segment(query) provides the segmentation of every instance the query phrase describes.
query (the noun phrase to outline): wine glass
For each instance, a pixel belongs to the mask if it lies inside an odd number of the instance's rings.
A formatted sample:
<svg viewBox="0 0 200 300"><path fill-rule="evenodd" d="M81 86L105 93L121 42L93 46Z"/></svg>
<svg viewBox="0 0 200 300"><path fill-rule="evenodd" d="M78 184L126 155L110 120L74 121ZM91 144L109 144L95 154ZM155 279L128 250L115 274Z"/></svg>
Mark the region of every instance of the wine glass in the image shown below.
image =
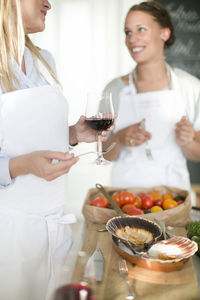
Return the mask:
<svg viewBox="0 0 200 300"><path fill-rule="evenodd" d="M106 130L111 127L114 122L114 110L112 100L112 93L107 92L101 93L91 92L87 94L86 117L86 121L89 127L97 131L98 132L97 153L97 158L94 162L98 165L104 165L109 164L111 163L107 161L103 158L102 149L102 134L101 136L102 131Z"/></svg>
<svg viewBox="0 0 200 300"><path fill-rule="evenodd" d="M85 278L85 274L84 274L87 261L89 258L85 251L80 251L77 253L73 252L69 252L69 260L67 257L67 261L66 263L68 267L68 272L70 272L71 276L70 280L56 289L54 295L54 300L70 300L68 299L77 300L93 300L97 299L95 292L96 292L96 283L94 278ZM71 264L70 260L73 260L73 263Z"/></svg>

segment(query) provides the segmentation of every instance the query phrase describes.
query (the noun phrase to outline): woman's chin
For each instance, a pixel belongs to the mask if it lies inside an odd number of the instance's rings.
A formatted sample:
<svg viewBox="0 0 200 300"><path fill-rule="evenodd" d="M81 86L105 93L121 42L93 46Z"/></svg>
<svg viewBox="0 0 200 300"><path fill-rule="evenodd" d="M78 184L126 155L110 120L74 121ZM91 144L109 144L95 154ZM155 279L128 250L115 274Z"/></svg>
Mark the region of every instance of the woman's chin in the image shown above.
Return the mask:
<svg viewBox="0 0 200 300"><path fill-rule="evenodd" d="M43 23L41 24L39 26L39 24L33 28L26 28L25 30L25 34L32 34L44 31L45 29L45 23Z"/></svg>

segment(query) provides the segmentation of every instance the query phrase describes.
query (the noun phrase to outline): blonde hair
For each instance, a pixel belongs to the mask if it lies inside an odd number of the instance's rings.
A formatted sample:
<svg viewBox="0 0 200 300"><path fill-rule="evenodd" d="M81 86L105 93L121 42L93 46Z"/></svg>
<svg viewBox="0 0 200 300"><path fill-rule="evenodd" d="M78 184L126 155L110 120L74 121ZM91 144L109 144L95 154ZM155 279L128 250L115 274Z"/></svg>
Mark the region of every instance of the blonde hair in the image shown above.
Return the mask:
<svg viewBox="0 0 200 300"><path fill-rule="evenodd" d="M18 82L13 70L12 66L15 60L21 66L25 44L30 50L44 65L49 71L51 75L59 85L58 79L49 65L39 52L39 48L35 46L27 35L25 36L22 19L20 0L0 0L0 42L1 40L0 49L0 85L3 92L10 92L15 90L14 85L16 81Z"/></svg>

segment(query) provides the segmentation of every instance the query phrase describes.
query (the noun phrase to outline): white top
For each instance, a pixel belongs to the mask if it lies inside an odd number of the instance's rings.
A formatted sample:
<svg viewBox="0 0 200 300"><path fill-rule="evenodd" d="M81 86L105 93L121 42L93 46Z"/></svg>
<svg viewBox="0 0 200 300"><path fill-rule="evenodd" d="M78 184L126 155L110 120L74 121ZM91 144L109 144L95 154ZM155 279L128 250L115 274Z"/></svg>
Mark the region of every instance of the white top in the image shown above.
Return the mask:
<svg viewBox="0 0 200 300"><path fill-rule="evenodd" d="M138 122L146 117L146 128L152 132L153 137L149 142L154 159L153 161L149 161L145 154L145 144L137 147L122 147L119 155L112 168L112 185L123 187L134 186L147 187L159 185L166 185L180 188L189 189L189 177L186 165L186 162L180 147L177 145L174 132L174 124L178 122L183 115L187 115L190 121L193 123L196 130L200 130L200 81L193 76L181 70L177 69L173 70L170 67L171 75L171 88L167 90L143 93L138 93L133 84L126 86L120 78L115 79L104 89L113 93L113 99L115 112L118 113L114 132Z"/></svg>
<svg viewBox="0 0 200 300"><path fill-rule="evenodd" d="M181 92L181 94L185 103L186 110L187 114L187 116L192 123L193 123L195 130L199 131L200 129L200 80L192 75L182 70L177 68L173 68L169 67L170 69L174 71L178 78L178 81ZM119 77L112 80L112 81L108 83L104 90L110 92L112 92L113 96L113 101L114 109L117 114L119 106L119 101L121 90L126 86L122 80L121 77Z"/></svg>
<svg viewBox="0 0 200 300"><path fill-rule="evenodd" d="M30 50L26 47L25 46L24 58L25 62L26 74L24 74L17 63L14 64L14 66L15 74L21 85L22 86L15 85L16 90L30 88L47 85L48 83L45 78L40 75L37 69L32 55ZM13 180L11 179L9 171L9 163L10 157L9 157L5 154L1 153L2 140L1 131L1 113L0 116L0 188L2 188L12 183ZM55 62L52 55L48 51L44 50L40 50L40 53L51 67L54 72L56 73ZM0 101L2 92L1 87L0 89Z"/></svg>

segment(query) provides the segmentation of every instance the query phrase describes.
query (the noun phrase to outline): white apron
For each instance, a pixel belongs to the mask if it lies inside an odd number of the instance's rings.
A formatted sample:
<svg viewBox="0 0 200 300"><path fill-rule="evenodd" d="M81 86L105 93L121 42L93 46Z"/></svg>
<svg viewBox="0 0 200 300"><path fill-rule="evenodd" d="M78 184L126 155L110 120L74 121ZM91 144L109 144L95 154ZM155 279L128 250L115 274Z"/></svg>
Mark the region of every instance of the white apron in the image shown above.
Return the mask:
<svg viewBox="0 0 200 300"><path fill-rule="evenodd" d="M151 187L160 185L164 185L190 190L189 174L187 169L186 160L182 152L175 139L175 123L180 121L181 117L186 115L186 110L179 88L178 79L172 70L171 75L172 89L152 92L141 93L137 93L136 89L133 84L132 73L129 77L129 86L124 87L120 95L118 117L115 122L116 126L115 131L116 131L141 121L144 117L146 120L146 130L152 133L152 138L149 143L153 155L154 161L148 160L145 153L145 144L135 147L123 147L118 158L114 164L112 171L112 185L120 187Z"/></svg>
<svg viewBox="0 0 200 300"><path fill-rule="evenodd" d="M56 287L63 283L62 270L66 256L72 244L71 230L68 224L75 222L74 215L63 215L65 175L49 182L33 175L26 175L16 177L14 183L5 188L0 190L0 300L41 300L50 299ZM1 110L3 133L2 151L13 157L39 150L67 151L68 145L68 104L58 86L54 82L54 86L49 85L21 90L2 95ZM47 80L52 81L46 70L40 66L44 76L48 76Z"/></svg>

